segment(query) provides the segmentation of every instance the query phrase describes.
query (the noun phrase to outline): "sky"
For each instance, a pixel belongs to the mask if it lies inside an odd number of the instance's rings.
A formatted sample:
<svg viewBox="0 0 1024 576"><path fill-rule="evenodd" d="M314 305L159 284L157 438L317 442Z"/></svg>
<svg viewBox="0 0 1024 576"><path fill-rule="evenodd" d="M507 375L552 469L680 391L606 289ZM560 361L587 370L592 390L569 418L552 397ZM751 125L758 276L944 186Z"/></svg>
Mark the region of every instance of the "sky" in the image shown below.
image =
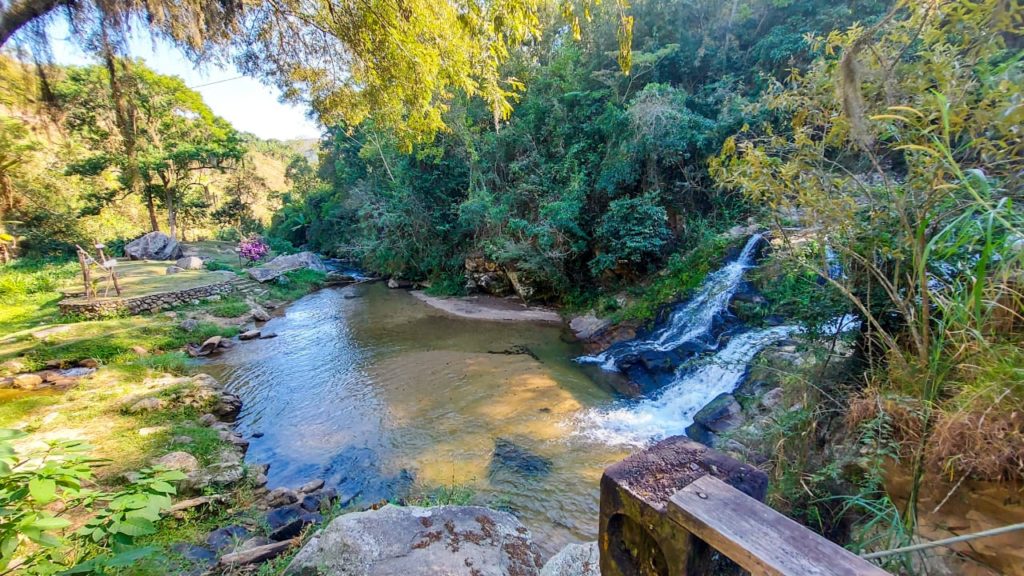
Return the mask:
<svg viewBox="0 0 1024 576"><path fill-rule="evenodd" d="M154 41L149 38L133 37L129 46L132 58L143 58L149 67L163 74L180 76L191 87L201 94L214 113L228 120L236 129L254 134L262 138L280 140L318 138L321 132L320 125L306 117L306 107L290 104L284 104L279 101L280 92L277 88L265 85L257 80L242 76L232 65L220 66L207 65L199 70L179 52L165 41ZM95 63L70 39L67 29L56 26L50 31L55 61L60 64L79 64Z"/></svg>

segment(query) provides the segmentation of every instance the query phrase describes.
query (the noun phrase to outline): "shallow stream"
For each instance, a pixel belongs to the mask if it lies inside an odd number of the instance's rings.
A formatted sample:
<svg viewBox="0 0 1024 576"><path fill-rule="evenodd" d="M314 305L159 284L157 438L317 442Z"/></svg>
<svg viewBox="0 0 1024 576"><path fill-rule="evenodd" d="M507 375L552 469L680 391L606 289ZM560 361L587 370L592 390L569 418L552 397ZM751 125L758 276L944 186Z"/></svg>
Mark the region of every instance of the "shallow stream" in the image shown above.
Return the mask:
<svg viewBox="0 0 1024 576"><path fill-rule="evenodd" d="M477 501L513 510L533 533L535 540L548 556L569 542L595 539L597 530L599 481L603 468L628 454L630 447L609 445L575 433L577 415L614 403L613 394L587 377L586 368L571 361L582 351L562 340L559 325L484 322L451 317L413 298L407 292L373 284L319 291L294 302L262 328L278 334L277 338L243 343L203 367L242 397L244 404L238 430L251 440L247 461L270 463L269 486L297 486L312 478L321 478L365 504L415 488L460 485L473 489Z"/></svg>

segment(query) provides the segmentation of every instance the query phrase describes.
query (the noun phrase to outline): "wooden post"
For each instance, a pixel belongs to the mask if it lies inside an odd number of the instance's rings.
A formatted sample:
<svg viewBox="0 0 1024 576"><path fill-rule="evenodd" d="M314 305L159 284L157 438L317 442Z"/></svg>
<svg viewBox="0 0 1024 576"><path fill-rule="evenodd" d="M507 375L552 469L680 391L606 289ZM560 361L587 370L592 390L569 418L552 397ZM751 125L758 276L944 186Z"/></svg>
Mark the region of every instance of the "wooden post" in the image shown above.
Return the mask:
<svg viewBox="0 0 1024 576"><path fill-rule="evenodd" d="M77 247L77 254L82 272L84 285L84 291L86 299L91 299L94 295L91 283L91 275L87 259L89 255L83 251L80 247Z"/></svg>
<svg viewBox="0 0 1024 576"><path fill-rule="evenodd" d="M669 503L668 516L681 530L692 534L738 564L753 576L889 576L889 573L852 553L712 476L708 475L696 480L672 496Z"/></svg>
<svg viewBox="0 0 1024 576"><path fill-rule="evenodd" d="M762 472L683 436L671 437L606 469L601 481L599 538L601 576L699 576L749 573L753 576L887 576L888 573L768 507L762 502L767 490L767 476Z"/></svg>
<svg viewBox="0 0 1024 576"><path fill-rule="evenodd" d="M764 499L767 488L767 476L762 472L683 436L666 439L607 468L601 480L599 535L598 541L602 576L695 576L707 574L731 574L737 567L726 562L703 542L670 520L668 516L668 501L677 491L708 474L722 479L755 499Z"/></svg>

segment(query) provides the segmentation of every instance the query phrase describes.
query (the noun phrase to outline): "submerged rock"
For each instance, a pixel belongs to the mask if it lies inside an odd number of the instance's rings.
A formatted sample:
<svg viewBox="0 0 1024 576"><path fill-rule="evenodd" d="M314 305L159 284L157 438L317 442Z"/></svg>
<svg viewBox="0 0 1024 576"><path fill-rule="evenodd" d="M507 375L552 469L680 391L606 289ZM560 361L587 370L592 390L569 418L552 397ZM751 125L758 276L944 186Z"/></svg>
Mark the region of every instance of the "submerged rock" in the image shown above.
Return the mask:
<svg viewBox="0 0 1024 576"><path fill-rule="evenodd" d="M539 572L541 558L530 538L529 532L513 515L480 507L448 506L433 508L387 506L383 508L340 516L309 541L299 552L285 571L285 575L296 576L318 575L323 576L423 576L440 574L474 576L536 576Z"/></svg>
<svg viewBox="0 0 1024 576"><path fill-rule="evenodd" d="M489 474L493 475L502 471L508 471L522 476L535 477L544 476L550 473L553 464L550 459L533 453L509 440L500 438L495 441L495 447L489 467Z"/></svg>

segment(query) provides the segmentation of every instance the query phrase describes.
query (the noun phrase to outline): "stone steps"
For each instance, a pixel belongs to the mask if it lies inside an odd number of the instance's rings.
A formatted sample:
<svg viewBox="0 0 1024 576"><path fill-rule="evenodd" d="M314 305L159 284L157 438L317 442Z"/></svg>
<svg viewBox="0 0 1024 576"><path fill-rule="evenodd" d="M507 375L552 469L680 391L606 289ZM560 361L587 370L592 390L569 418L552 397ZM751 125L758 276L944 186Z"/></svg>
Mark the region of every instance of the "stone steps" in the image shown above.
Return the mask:
<svg viewBox="0 0 1024 576"><path fill-rule="evenodd" d="M269 294L269 290L259 283L247 277L238 276L229 281L235 292L245 297L261 298Z"/></svg>

